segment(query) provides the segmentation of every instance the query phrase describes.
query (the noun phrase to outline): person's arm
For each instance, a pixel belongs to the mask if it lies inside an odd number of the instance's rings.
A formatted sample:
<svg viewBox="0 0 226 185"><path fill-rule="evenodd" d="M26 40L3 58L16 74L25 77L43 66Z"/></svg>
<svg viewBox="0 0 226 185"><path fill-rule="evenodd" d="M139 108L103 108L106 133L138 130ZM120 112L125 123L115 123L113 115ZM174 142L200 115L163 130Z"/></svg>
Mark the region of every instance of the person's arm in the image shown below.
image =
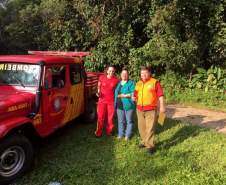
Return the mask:
<svg viewBox="0 0 226 185"><path fill-rule="evenodd" d="M159 109L161 109L159 111L164 113L166 111L165 106L164 95L163 90L161 86L159 80L156 84L156 89L157 95L159 98L158 97L159 101L159 107L160 105Z"/></svg>
<svg viewBox="0 0 226 185"><path fill-rule="evenodd" d="M120 84L120 82L118 82L117 86L116 86L114 94L116 98L120 98L119 90Z"/></svg>
<svg viewBox="0 0 226 185"><path fill-rule="evenodd" d="M126 98L126 94L121 93L119 92L119 88L122 89L120 88L121 84L121 81L119 81L118 86L118 96L116 97L121 98ZM120 91L121 91L121 90L120 90Z"/></svg>
<svg viewBox="0 0 226 185"><path fill-rule="evenodd" d="M98 98L100 96L101 82L101 76L100 76L98 81L97 88L97 93L96 94Z"/></svg>
<svg viewBox="0 0 226 185"><path fill-rule="evenodd" d="M131 99L134 95L135 87L135 83L132 79L130 89L130 97Z"/></svg>
<svg viewBox="0 0 226 185"><path fill-rule="evenodd" d="M160 109L159 111L163 113L166 112L164 98L164 96L160 96L162 97L159 97L159 101Z"/></svg>
<svg viewBox="0 0 226 185"><path fill-rule="evenodd" d="M102 82L98 81L98 85L97 92L100 93L101 83Z"/></svg>
<svg viewBox="0 0 226 185"><path fill-rule="evenodd" d="M131 98L133 101L137 101L138 93L138 81L135 86L135 87L132 98Z"/></svg>
<svg viewBox="0 0 226 185"><path fill-rule="evenodd" d="M129 86L129 92L124 95L125 98L132 98L134 94L135 86L135 82L132 80L131 79Z"/></svg>
<svg viewBox="0 0 226 185"><path fill-rule="evenodd" d="M127 85L129 85L129 89L128 87L129 91L128 92L124 94L121 94L117 97L124 98L132 98L134 92L135 86L135 85L134 81L132 81Z"/></svg>

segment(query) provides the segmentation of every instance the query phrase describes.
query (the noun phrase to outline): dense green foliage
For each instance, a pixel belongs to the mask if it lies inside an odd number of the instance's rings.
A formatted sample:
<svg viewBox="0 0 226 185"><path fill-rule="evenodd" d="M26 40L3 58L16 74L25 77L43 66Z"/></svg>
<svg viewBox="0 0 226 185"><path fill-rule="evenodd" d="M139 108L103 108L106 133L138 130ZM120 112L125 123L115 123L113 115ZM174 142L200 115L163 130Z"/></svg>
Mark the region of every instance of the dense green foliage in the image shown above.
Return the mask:
<svg viewBox="0 0 226 185"><path fill-rule="evenodd" d="M187 88L182 90L182 89L165 88L165 96L167 103L171 103L173 104L178 103L186 105L188 105L200 108L207 108L219 111L223 111L226 112L226 96L223 94L219 92L214 91L210 91L207 93L202 90L197 89L193 89Z"/></svg>
<svg viewBox="0 0 226 185"><path fill-rule="evenodd" d="M160 76L161 83L165 91L165 95L167 103L182 103L191 105L207 107L217 110L226 111L226 96L225 92L226 88L226 71L218 67L211 66L208 70L201 68L197 68L197 73L193 75L191 79L189 80L181 74L176 73L172 72L168 72Z"/></svg>
<svg viewBox="0 0 226 185"><path fill-rule="evenodd" d="M89 67L101 70L107 65L112 64L116 65L118 69L125 65L129 66L134 77L137 76L137 67L146 64L151 64L155 70L160 73L166 70L170 70L188 73L193 71L198 67L208 68L214 64L225 68L226 58L226 0L160 0L125 0L119 1L101 0L97 1L89 0L19 0L3 0L0 7L0 39L1 53L18 53L25 52L29 49L52 50L91 50L93 54L90 60L97 62Z"/></svg>
<svg viewBox="0 0 226 185"><path fill-rule="evenodd" d="M86 66L89 70L102 71L107 65L112 64L116 66L118 73L123 66L128 66L132 78L138 79L139 75L139 67L142 65L151 65L156 76L164 75L169 78L172 73L175 77L173 82L170 78L164 81L171 81L170 87L177 83L184 88L195 89L202 89L206 92L214 91L221 93L221 96L225 96L226 44L226 0L124 0L119 1L103 0L94 1L92 0L3 0L0 7L0 53L23 53L29 50L80 50L91 51L92 55L87 59Z"/></svg>
<svg viewBox="0 0 226 185"><path fill-rule="evenodd" d="M197 88L202 89L204 88L205 92L207 92L210 90L208 89L217 90L217 88L220 92L224 92L224 91L226 88L226 71L222 70L218 67L211 66L207 71L202 68L197 68L198 73L194 75L193 76L193 77L189 84L189 87L193 88Z"/></svg>
<svg viewBox="0 0 226 185"><path fill-rule="evenodd" d="M117 140L116 136L97 139L94 136L95 125L72 125L62 130L50 138L45 140L40 144L34 169L28 173L21 179L17 180L13 185L46 185L52 182L59 182L65 185L86 185L90 184L97 185L101 185L105 184L112 185L173 185L179 185L184 184L189 185L200 184L222 185L226 180L226 173L225 169L226 165L226 136L208 129L177 122L168 119L166 123L163 127L157 129L157 151L152 157L143 149L138 148L139 139L136 127L133 138L128 142L121 140Z"/></svg>

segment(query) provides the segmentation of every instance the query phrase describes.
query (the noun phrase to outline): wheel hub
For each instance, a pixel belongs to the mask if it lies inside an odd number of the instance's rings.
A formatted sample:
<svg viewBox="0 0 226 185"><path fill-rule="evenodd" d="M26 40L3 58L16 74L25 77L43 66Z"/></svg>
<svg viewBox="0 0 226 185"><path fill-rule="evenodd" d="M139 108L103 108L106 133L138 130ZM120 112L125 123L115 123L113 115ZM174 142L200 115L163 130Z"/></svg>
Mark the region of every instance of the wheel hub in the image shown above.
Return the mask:
<svg viewBox="0 0 226 185"><path fill-rule="evenodd" d="M2 176L9 177L16 174L23 166L25 161L25 153L22 147L18 146L14 146L9 148L8 148L1 153L0 156L0 175Z"/></svg>

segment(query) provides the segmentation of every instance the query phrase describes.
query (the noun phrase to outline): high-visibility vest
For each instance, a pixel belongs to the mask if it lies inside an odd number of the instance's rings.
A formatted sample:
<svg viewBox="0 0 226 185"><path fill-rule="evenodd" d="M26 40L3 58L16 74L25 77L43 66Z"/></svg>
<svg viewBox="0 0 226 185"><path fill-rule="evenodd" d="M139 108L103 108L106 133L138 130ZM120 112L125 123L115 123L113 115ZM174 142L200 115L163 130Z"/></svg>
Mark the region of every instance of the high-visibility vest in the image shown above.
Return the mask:
<svg viewBox="0 0 226 185"><path fill-rule="evenodd" d="M158 98L156 90L156 84L157 80L153 78L150 78L149 80L145 82L141 81L141 80L137 82L135 89L135 95L137 99L137 109L142 111L151 110L155 109L157 106Z"/></svg>

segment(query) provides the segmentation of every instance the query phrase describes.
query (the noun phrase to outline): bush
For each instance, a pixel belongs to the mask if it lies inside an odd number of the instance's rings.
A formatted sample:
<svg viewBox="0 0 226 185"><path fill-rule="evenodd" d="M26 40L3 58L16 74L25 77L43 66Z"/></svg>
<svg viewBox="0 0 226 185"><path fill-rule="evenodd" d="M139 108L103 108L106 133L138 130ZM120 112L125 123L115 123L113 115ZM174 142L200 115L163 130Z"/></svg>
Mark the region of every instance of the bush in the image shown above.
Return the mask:
<svg viewBox="0 0 226 185"><path fill-rule="evenodd" d="M205 89L205 92L207 92L211 90L215 90L221 92L225 92L226 90L226 70L224 70L216 66L212 66L207 70L206 70L202 68L197 68L197 72L199 73L193 75L192 78L192 79L189 83L189 87L192 88Z"/></svg>
<svg viewBox="0 0 226 185"><path fill-rule="evenodd" d="M168 103L176 103L197 104L202 105L207 107L221 110L226 111L226 82L225 70L222 69L213 65L210 69L206 70L199 68L197 69L197 73L192 76L191 81L189 78L173 72L168 72L164 75L160 76L161 83L164 89L166 99Z"/></svg>

